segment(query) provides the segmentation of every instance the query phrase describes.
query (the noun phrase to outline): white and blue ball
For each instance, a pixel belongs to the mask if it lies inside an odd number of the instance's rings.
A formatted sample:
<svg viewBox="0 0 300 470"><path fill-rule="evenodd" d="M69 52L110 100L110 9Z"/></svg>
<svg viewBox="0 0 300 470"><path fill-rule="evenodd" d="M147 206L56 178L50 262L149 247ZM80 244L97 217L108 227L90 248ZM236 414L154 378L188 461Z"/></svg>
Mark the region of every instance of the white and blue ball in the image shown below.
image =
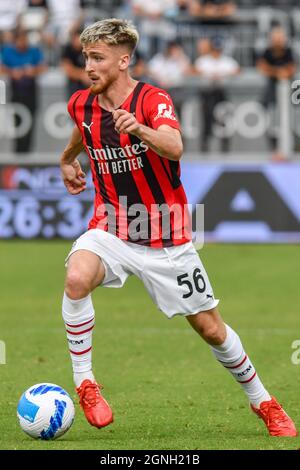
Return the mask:
<svg viewBox="0 0 300 470"><path fill-rule="evenodd" d="M75 412L73 401L65 390L57 385L49 383L43 383L34 385L24 392L18 403L17 414L22 430L33 438L37 439L48 440L55 439L66 433L73 423Z"/></svg>

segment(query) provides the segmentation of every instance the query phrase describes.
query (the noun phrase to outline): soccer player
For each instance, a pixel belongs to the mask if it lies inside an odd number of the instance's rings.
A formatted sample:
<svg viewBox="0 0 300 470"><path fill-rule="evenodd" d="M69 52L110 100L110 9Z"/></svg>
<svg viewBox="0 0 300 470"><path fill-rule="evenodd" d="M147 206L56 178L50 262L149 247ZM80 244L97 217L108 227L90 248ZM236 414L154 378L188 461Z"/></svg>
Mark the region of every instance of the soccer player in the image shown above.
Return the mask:
<svg viewBox="0 0 300 470"><path fill-rule="evenodd" d="M68 110L75 124L71 138L61 157L61 172L67 190L74 196L86 190L86 178L77 159L78 154L84 149L89 157L95 191L95 210L87 231L75 242L67 259L67 271L62 311L67 333L76 389L86 418L91 425L101 428L113 422L113 413L101 392L92 370L92 334L95 316L91 293L97 286L122 287L129 275L134 274L141 279L156 305L170 318L177 314L182 315L196 331L210 346L216 358L242 387L250 402L252 409L265 423L271 436L296 436L297 432L293 421L264 387L242 345L240 338L222 319L217 309L218 301L215 297L205 270L192 243L186 211L187 200L181 183L179 162L183 151L180 129L170 96L163 90L132 79L128 70L130 60L138 41L138 34L134 26L124 20L107 19L86 27L81 36L87 74L92 82L90 88L76 92L69 101ZM169 208L169 214L164 210L160 211L158 207Z"/></svg>

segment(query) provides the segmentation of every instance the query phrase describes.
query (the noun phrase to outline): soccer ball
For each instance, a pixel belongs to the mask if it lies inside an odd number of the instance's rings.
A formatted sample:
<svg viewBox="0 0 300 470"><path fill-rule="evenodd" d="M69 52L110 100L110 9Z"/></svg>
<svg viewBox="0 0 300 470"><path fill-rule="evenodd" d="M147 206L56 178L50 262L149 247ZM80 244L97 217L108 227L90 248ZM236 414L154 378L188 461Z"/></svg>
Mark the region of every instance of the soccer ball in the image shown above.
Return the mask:
<svg viewBox="0 0 300 470"><path fill-rule="evenodd" d="M48 440L55 439L68 431L74 421L75 411L73 401L65 390L57 385L49 383L42 383L34 385L25 391L21 397L18 404L17 413L22 430L33 438L37 439Z"/></svg>

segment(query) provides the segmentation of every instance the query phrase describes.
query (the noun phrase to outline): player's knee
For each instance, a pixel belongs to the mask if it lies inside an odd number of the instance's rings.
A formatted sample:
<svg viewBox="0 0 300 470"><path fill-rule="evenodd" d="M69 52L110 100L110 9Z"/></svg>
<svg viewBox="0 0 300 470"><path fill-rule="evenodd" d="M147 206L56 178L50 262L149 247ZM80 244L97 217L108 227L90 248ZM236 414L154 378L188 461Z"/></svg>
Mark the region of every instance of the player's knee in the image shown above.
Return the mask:
<svg viewBox="0 0 300 470"><path fill-rule="evenodd" d="M222 344L226 338L226 329L223 321L217 309L210 309L212 310L199 312L198 314L192 315L187 317L187 319L191 325L204 340L208 343L212 345Z"/></svg>
<svg viewBox="0 0 300 470"><path fill-rule="evenodd" d="M67 274L65 285L65 291L68 297L75 300L80 299L87 296L91 291L90 283L88 281L84 276L79 270L71 269Z"/></svg>
<svg viewBox="0 0 300 470"><path fill-rule="evenodd" d="M223 327L218 323L220 322L216 322L204 327L201 333L201 335L206 342L212 345L219 345L223 343L225 341L226 337L226 333Z"/></svg>
<svg viewBox="0 0 300 470"><path fill-rule="evenodd" d="M226 336L226 332L222 325L223 324L218 321L211 321L207 322L203 322L203 323L198 330L199 333L206 342L213 345L214 344L220 344L224 343Z"/></svg>

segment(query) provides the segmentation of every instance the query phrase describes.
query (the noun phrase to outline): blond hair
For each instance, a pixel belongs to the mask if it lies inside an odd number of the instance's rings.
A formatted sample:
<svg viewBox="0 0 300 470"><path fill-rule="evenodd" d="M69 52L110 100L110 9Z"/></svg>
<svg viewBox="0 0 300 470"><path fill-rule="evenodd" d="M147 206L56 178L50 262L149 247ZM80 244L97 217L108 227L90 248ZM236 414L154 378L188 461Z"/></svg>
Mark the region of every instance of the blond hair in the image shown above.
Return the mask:
<svg viewBox="0 0 300 470"><path fill-rule="evenodd" d="M132 54L133 53L137 45L139 39L139 35L134 25L130 22L126 20L112 18L99 21L85 28L80 37L81 43L83 45L95 44L99 41L102 41L109 45L126 45Z"/></svg>

